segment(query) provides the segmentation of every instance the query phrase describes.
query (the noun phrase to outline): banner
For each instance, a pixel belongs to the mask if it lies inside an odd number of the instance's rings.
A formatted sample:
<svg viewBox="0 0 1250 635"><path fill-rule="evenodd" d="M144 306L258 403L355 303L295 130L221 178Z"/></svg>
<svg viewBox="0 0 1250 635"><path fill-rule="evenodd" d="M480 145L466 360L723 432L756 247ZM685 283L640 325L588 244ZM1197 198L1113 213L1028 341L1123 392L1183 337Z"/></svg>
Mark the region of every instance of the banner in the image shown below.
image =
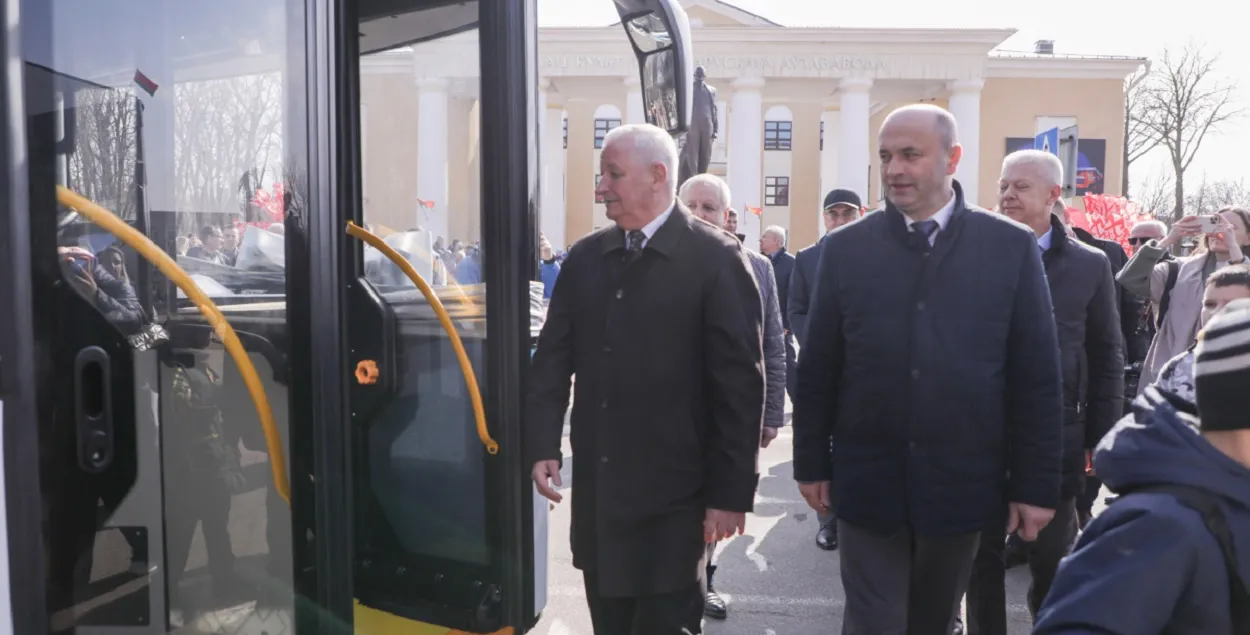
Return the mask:
<svg viewBox="0 0 1250 635"><path fill-rule="evenodd" d="M1091 234L1098 238L1115 241L1123 246L1127 252L1131 252L1128 239L1132 226L1140 220L1148 220L1150 216L1142 213L1138 205L1125 198L1099 194L1088 194L1084 197L1085 221ZM1073 217L1073 225L1077 221Z"/></svg>

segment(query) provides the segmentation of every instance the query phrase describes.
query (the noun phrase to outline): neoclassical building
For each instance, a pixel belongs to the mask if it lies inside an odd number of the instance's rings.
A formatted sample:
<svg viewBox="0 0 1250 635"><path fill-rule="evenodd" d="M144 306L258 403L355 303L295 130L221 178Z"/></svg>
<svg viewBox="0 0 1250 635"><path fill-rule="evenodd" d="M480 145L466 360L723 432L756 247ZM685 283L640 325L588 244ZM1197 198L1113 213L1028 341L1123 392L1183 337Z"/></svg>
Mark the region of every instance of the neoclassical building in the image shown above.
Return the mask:
<svg viewBox="0 0 1250 635"><path fill-rule="evenodd" d="M761 214L742 213L741 230L753 248L763 227L777 225L787 228L794 248L812 243L822 231L819 210L824 193L832 187L852 187L872 206L881 199L875 132L890 109L909 103L932 103L948 108L956 117L964 153L957 176L972 201L987 206L995 201L997 172L1005 152L1031 144L1033 136L1052 127L1080 126L1079 192L1120 194L1125 80L1147 63L1143 58L1060 54L1043 41L1029 54L997 50L1014 29L793 28L780 25L719 0L684 0L691 23L696 63L707 68L708 83L717 90L719 125L710 171L727 178L736 209L759 208ZM480 176L478 135L476 31L363 58L362 85L366 214L371 221L397 230L420 225L450 239L474 240L478 237ZM557 249L609 222L594 195L601 139L613 126L644 120L634 57L617 24L602 27L541 29L539 38L541 229Z"/></svg>

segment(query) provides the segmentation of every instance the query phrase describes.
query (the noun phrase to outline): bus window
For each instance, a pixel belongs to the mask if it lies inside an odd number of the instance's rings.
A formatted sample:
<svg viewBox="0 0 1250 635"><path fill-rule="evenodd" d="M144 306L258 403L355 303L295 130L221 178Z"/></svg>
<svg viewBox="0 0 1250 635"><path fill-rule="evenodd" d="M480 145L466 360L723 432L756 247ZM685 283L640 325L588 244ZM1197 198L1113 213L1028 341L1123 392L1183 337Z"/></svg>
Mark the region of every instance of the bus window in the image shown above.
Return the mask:
<svg viewBox="0 0 1250 635"><path fill-rule="evenodd" d="M405 14L407 39L417 42L367 53L360 58L363 220L366 226L400 252L428 282L452 318L480 384L485 385L486 291L482 276L481 229L477 2L427 9ZM393 313L396 325L396 383L393 398L367 422L356 492L358 553L375 554L372 565L428 573L464 564L486 568L491 556L486 523L486 456L478 438L466 382L450 342L429 303L399 269L371 247L364 250L364 273ZM362 29L362 51L390 44L366 25ZM402 552L403 557L377 556Z"/></svg>
<svg viewBox="0 0 1250 635"><path fill-rule="evenodd" d="M90 627L128 627L127 633L232 632L245 628L284 632L294 604L290 506L276 494L269 446L237 365L194 305L135 250L55 199L58 184L100 204L172 255L230 320L261 379L283 441L287 438L288 317L285 310L284 219L292 210L291 184L303 182L305 100L287 95L304 81L303 33L283 15L303 15L303 0L223 0L168 3L162 0L42 0L23 4L37 349L47 363L38 381L51 389L39 412L49 548L49 609L53 631L91 633Z"/></svg>

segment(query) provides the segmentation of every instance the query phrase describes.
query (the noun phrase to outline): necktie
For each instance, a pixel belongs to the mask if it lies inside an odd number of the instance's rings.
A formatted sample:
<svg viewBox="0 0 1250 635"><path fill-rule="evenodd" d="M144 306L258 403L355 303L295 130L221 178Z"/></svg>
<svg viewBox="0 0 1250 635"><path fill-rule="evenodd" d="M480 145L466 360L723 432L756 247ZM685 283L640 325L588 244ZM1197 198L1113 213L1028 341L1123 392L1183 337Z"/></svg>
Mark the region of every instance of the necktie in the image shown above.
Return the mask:
<svg viewBox="0 0 1250 635"><path fill-rule="evenodd" d="M640 230L629 230L626 235L627 241L627 249L631 260L639 254L642 248L646 235Z"/></svg>
<svg viewBox="0 0 1250 635"><path fill-rule="evenodd" d="M912 243L923 252L928 252L931 246L930 239L937 230L939 226L937 221L932 219L918 221L912 225Z"/></svg>

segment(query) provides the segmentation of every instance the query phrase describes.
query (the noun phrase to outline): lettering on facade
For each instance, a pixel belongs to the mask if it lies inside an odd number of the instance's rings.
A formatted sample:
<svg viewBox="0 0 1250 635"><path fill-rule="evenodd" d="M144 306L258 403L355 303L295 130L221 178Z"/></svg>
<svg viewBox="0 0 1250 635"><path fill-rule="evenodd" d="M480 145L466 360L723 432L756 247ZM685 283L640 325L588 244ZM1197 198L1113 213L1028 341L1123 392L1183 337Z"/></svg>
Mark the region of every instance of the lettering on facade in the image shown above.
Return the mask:
<svg viewBox="0 0 1250 635"><path fill-rule="evenodd" d="M714 74L717 70L730 71L755 70L765 74L778 73L818 73L832 71L860 71L877 72L887 67L883 57L872 56L824 54L826 55L715 55L695 56L695 65L702 65ZM618 55L548 55L543 58L542 65L543 70L580 71L616 71L634 68L635 61L632 56Z"/></svg>
<svg viewBox="0 0 1250 635"><path fill-rule="evenodd" d="M544 57L542 68L547 69L574 70L591 70L610 71L624 68L628 58L623 55L549 55ZM632 56L627 62L633 63Z"/></svg>

